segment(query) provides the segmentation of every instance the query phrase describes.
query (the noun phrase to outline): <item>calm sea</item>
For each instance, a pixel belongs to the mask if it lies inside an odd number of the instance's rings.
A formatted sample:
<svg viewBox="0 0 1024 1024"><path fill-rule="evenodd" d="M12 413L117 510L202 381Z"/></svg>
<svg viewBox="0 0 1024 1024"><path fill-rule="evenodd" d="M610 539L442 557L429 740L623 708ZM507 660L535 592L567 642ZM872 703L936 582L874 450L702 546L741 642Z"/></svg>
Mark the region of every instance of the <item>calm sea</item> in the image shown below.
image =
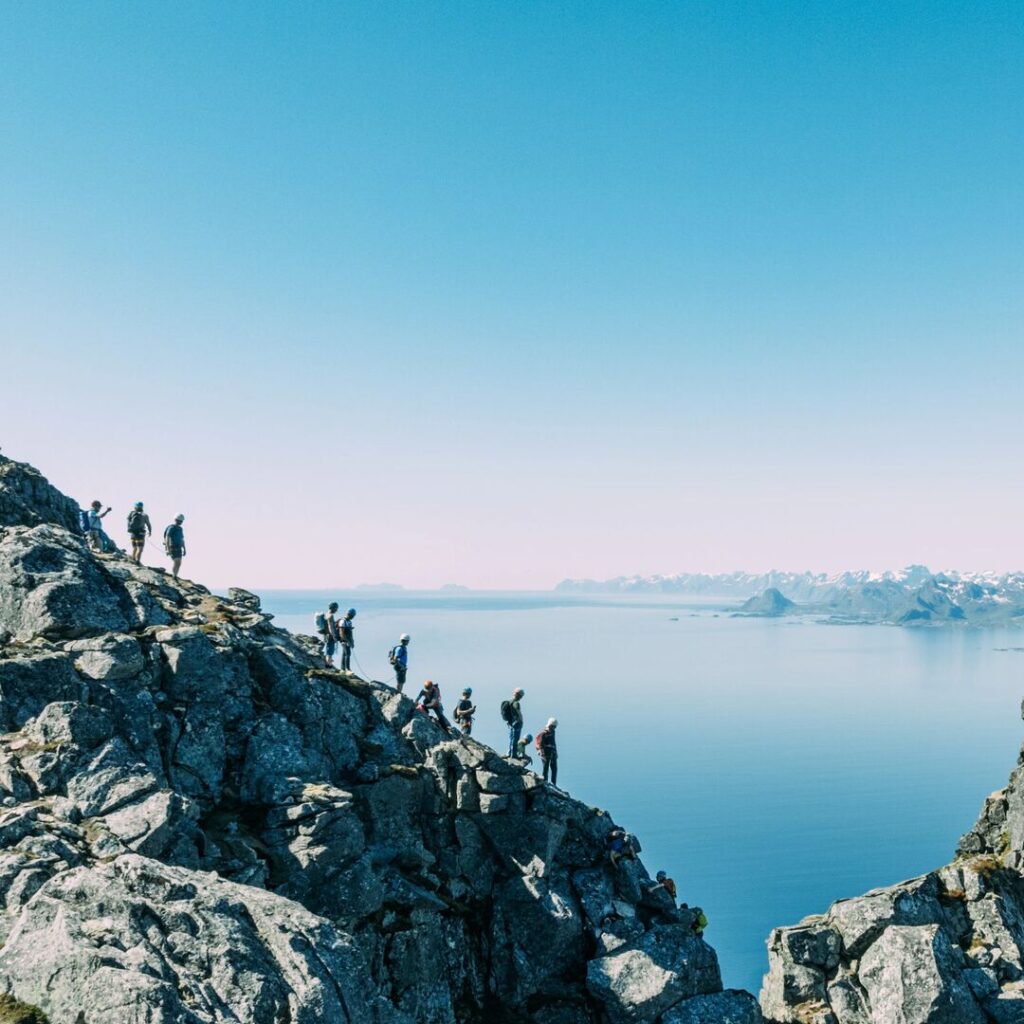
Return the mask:
<svg viewBox="0 0 1024 1024"><path fill-rule="evenodd" d="M1020 748L1024 634L1011 630L916 630L877 626L832 626L809 621L738 619L722 608L647 600L559 597L554 594L270 592L263 603L287 629L312 633L312 614L330 599L358 608L356 655L365 675L389 680L386 653L403 631L411 634L409 688L430 677L440 684L449 710L463 686L471 685L480 711L474 735L504 750L499 703L517 684L526 690L527 728L534 732L550 715L559 718L560 783L577 798L609 809L617 821L640 837L648 870L665 869L677 880L681 899L703 907L710 921L707 936L718 950L726 985L757 990L766 964L764 943L770 928L825 909L832 900L918 875L951 859L959 835L971 826L986 794L1004 785Z"/></svg>

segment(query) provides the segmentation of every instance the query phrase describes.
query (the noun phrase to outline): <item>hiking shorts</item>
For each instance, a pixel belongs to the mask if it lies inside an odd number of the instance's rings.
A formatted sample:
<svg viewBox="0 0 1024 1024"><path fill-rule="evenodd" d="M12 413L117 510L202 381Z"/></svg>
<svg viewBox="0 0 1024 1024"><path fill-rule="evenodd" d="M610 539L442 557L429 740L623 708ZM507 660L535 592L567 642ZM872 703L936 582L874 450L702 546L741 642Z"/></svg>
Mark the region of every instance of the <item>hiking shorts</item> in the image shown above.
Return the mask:
<svg viewBox="0 0 1024 1024"><path fill-rule="evenodd" d="M145 533L139 534L130 533L130 539L133 545L142 545L145 543L147 535Z"/></svg>
<svg viewBox="0 0 1024 1024"><path fill-rule="evenodd" d="M172 547L168 548L168 554L171 559L176 560L181 559L184 554L182 547Z"/></svg>

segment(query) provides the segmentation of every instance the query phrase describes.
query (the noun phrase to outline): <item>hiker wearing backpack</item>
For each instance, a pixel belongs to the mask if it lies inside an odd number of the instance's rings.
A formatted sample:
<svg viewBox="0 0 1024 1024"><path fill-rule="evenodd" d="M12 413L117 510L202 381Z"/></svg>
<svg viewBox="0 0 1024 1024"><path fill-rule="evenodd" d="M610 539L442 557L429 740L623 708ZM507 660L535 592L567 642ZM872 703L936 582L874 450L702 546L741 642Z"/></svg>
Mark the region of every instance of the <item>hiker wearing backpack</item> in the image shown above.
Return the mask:
<svg viewBox="0 0 1024 1024"><path fill-rule="evenodd" d="M141 564L141 559L147 536L152 536L152 528L150 520L144 509L143 502L139 501L134 506L127 518L127 525L132 547L131 560L137 564Z"/></svg>
<svg viewBox="0 0 1024 1024"><path fill-rule="evenodd" d="M509 727L509 747L507 757L512 758L517 757L517 747L522 732L523 718L520 701L525 694L524 689L516 688L513 693L511 700L506 700L501 703L500 710L502 718Z"/></svg>
<svg viewBox="0 0 1024 1024"><path fill-rule="evenodd" d="M357 610L351 607L346 613L344 618L339 625L339 639L341 647L341 671L350 672L351 652L354 647L354 619Z"/></svg>
<svg viewBox="0 0 1024 1024"><path fill-rule="evenodd" d="M409 635L403 633L400 637L399 645L391 649L389 653L389 661L395 672L397 692L401 693L405 682L408 666L408 646L410 639Z"/></svg>
<svg viewBox="0 0 1024 1024"><path fill-rule="evenodd" d="M428 716L432 710L438 722L446 731L450 732L452 727L443 713L440 688L429 679L424 684L416 699L416 710Z"/></svg>
<svg viewBox="0 0 1024 1024"><path fill-rule="evenodd" d="M317 612L314 617L315 628L322 639L325 664L327 668L333 668L333 657L339 636L336 616L339 606L336 602L330 602L326 612Z"/></svg>
<svg viewBox="0 0 1024 1024"><path fill-rule="evenodd" d="M102 520L111 511L111 507L107 507L105 511L100 511L102 505L100 501L96 500L91 503L90 510L85 514L85 518L82 524L87 532L88 541L93 550L99 552L106 551L109 541L103 529Z"/></svg>
<svg viewBox="0 0 1024 1024"><path fill-rule="evenodd" d="M476 712L476 708L471 699L472 695L472 688L468 687L462 691L462 697L454 709L454 717L461 730L462 734L467 736L471 734L474 716Z"/></svg>
<svg viewBox="0 0 1024 1024"><path fill-rule="evenodd" d="M550 770L550 780L552 785L557 785L557 771L558 763L555 731L558 724L557 719L550 718L542 731L537 734L535 742L543 764L542 774L544 781L548 781Z"/></svg>
<svg viewBox="0 0 1024 1024"><path fill-rule="evenodd" d="M186 555L184 535L182 524L184 520L184 515L180 514L175 517L174 522L165 529L163 537L165 552L172 561L172 573L174 579L178 579L182 558Z"/></svg>

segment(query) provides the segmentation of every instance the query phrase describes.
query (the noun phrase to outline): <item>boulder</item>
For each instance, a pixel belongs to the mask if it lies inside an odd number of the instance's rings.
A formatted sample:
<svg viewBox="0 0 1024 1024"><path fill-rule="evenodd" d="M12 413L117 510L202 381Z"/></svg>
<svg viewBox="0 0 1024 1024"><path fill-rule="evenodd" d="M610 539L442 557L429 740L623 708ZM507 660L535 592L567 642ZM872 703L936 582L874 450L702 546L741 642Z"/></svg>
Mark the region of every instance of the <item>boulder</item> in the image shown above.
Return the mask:
<svg viewBox="0 0 1024 1024"><path fill-rule="evenodd" d="M749 992L729 990L722 992L696 996L678 1003L662 1016L660 1024L762 1024L762 1015L756 999Z"/></svg>
<svg viewBox="0 0 1024 1024"><path fill-rule="evenodd" d="M634 943L610 954L590 961L587 968L587 988L604 1005L609 1019L617 1024L633 1022L653 1022L663 1013L683 1000L698 995L714 993L722 989L718 962L714 950L689 930L676 925L655 926Z"/></svg>

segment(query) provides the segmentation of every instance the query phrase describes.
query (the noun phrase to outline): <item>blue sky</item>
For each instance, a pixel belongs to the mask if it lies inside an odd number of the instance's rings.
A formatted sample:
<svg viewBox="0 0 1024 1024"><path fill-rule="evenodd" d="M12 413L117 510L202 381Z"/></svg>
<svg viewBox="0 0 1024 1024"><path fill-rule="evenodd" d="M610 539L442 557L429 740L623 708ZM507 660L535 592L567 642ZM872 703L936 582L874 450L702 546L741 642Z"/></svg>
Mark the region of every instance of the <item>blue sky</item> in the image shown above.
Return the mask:
<svg viewBox="0 0 1024 1024"><path fill-rule="evenodd" d="M160 518L187 512L192 575L220 584L320 586L390 579L410 585L547 586L564 576L704 569L885 567L913 561L958 568L1024 568L1020 474L1024 192L1024 17L1013 3L586 3L7 4L0 8L0 341L10 378L0 410L0 445L84 500L100 496L120 513L142 496Z"/></svg>

